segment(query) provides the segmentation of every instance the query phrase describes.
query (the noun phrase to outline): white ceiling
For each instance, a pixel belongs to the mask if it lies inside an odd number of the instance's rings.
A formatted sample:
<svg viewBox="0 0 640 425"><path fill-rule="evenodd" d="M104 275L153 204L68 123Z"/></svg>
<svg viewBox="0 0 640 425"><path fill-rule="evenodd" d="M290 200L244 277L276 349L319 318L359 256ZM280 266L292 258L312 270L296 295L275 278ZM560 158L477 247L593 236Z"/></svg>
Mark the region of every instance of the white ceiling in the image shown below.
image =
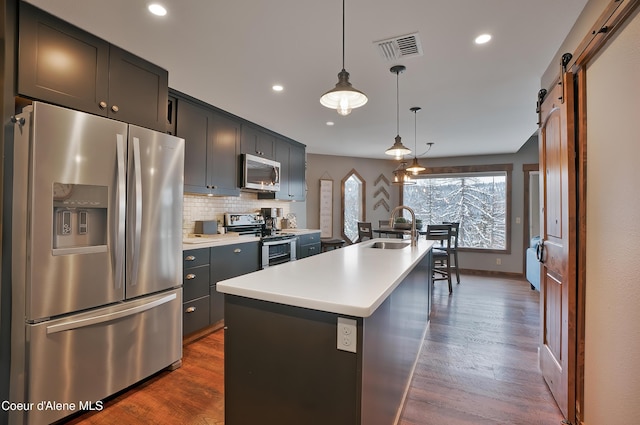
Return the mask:
<svg viewBox="0 0 640 425"><path fill-rule="evenodd" d="M35 5L113 43L169 70L169 86L305 144L310 153L389 159L384 153L396 136L396 76L388 69L399 63L408 68L399 76L400 132L404 144L414 150L414 115L408 108L417 105L417 152L425 152L427 141L435 143L428 157L515 153L536 130L535 105L542 75L588 0L454 0L438 1L416 0L346 0L346 69L351 75L351 84L369 96L369 103L344 117L320 105L319 97L334 86L342 66L342 4L340 0L309 1L299 0L157 0L168 8L168 16L158 18L146 12L147 0L28 0ZM388 62L382 58L373 42L418 31L425 55ZM490 44L475 46L474 37L485 32L494 35ZM284 85L284 92L276 93L270 89L275 82Z"/></svg>

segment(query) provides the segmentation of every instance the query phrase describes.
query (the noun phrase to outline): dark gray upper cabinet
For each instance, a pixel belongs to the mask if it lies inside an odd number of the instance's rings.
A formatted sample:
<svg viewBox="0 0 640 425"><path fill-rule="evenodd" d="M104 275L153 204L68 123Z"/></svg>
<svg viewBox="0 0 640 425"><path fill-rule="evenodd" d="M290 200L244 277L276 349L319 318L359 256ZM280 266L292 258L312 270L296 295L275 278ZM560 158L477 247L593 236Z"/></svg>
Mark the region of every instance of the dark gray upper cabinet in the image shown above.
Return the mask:
<svg viewBox="0 0 640 425"><path fill-rule="evenodd" d="M275 154L276 138L271 134L262 130L259 128L250 124L243 123L242 129L241 150L241 154L250 154L270 159L275 159Z"/></svg>
<svg viewBox="0 0 640 425"><path fill-rule="evenodd" d="M207 194L223 196L239 196L240 191L237 185L238 165L237 156L241 127L241 122L217 111L213 108L202 103L177 96L176 109L176 135L185 139L185 163L184 176L185 192L190 193Z"/></svg>
<svg viewBox="0 0 640 425"><path fill-rule="evenodd" d="M31 5L20 2L19 29L18 93L24 96L165 132L167 123L168 77L167 71L47 13Z"/></svg>
<svg viewBox="0 0 640 425"><path fill-rule="evenodd" d="M275 149L275 160L281 163L280 190L277 192L261 193L257 194L259 199L275 199L291 201L305 201L306 187L305 174L306 170L305 147L297 142L291 142L281 138L277 138Z"/></svg>
<svg viewBox="0 0 640 425"><path fill-rule="evenodd" d="M289 144L289 158L288 181L288 197L294 201L304 201L306 197L306 162L305 147L297 144Z"/></svg>

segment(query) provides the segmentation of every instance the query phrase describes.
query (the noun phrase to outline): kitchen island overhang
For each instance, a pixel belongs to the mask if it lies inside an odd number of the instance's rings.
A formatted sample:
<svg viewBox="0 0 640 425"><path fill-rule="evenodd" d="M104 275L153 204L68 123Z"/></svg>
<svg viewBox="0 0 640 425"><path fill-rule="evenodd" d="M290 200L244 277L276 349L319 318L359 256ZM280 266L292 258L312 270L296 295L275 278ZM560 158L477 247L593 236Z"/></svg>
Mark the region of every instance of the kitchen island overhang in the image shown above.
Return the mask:
<svg viewBox="0 0 640 425"><path fill-rule="evenodd" d="M393 424L398 418L428 323L431 293L430 253L432 242L423 240L415 247L408 246L400 249L381 249L371 247L378 242L394 243L386 239L375 239L344 248L218 283L218 290L225 294L225 423L229 425L250 423L281 424ZM343 327L343 320L354 327Z"/></svg>

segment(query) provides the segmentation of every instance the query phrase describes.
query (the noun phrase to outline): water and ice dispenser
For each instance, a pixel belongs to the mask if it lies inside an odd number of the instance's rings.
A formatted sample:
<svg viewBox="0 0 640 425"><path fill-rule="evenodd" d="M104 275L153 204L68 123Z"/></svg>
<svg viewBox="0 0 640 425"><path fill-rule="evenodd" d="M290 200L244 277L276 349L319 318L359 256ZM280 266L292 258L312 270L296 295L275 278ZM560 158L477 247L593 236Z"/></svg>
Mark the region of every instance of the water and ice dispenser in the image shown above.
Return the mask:
<svg viewBox="0 0 640 425"><path fill-rule="evenodd" d="M108 190L106 186L76 184L66 184L55 182L53 186L53 249L54 255L61 255L75 253L102 252L107 250L108 212Z"/></svg>

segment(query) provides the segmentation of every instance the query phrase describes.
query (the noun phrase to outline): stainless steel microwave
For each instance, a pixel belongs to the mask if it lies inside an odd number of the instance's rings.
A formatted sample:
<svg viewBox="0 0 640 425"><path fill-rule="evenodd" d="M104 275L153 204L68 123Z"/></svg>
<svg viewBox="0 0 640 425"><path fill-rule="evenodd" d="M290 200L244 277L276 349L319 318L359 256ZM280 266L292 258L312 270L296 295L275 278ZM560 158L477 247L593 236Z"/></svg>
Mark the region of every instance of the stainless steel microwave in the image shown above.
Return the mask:
<svg viewBox="0 0 640 425"><path fill-rule="evenodd" d="M280 190L280 177L281 165L279 162L249 154L243 154L243 189L248 189L262 191L275 192Z"/></svg>

